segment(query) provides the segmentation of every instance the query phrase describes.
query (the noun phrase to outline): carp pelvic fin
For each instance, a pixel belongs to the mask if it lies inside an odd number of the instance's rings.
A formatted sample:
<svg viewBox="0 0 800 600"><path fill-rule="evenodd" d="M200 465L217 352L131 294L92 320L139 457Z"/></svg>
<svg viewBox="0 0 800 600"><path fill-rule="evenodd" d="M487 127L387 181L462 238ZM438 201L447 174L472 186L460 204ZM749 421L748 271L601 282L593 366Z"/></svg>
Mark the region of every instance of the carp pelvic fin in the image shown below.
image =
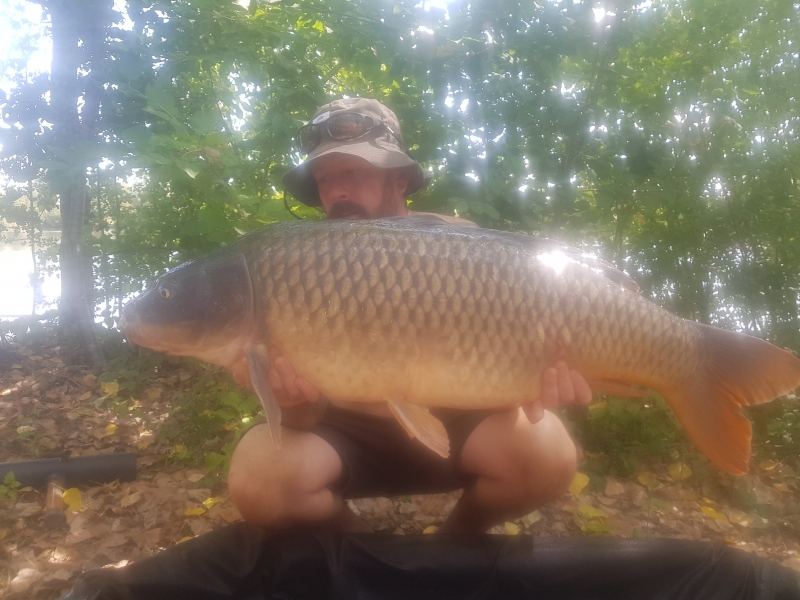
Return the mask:
<svg viewBox="0 0 800 600"><path fill-rule="evenodd" d="M273 392L266 378L266 374L269 367L269 361L252 350L248 350L246 354L252 386L259 398L263 407L269 428L273 444L276 449L281 449L281 409Z"/></svg>
<svg viewBox="0 0 800 600"><path fill-rule="evenodd" d="M693 375L676 386L661 392L686 429L695 445L716 465L732 473L742 474L747 472L750 457L751 423L741 410L741 406L765 403L790 392L800 386L800 358L761 339L704 325L697 324L703 336L702 342L705 358Z"/></svg>
<svg viewBox="0 0 800 600"><path fill-rule="evenodd" d="M388 406L393 414L411 437L416 438L426 446L444 458L449 458L449 439L443 424L424 407L403 402L388 401Z"/></svg>

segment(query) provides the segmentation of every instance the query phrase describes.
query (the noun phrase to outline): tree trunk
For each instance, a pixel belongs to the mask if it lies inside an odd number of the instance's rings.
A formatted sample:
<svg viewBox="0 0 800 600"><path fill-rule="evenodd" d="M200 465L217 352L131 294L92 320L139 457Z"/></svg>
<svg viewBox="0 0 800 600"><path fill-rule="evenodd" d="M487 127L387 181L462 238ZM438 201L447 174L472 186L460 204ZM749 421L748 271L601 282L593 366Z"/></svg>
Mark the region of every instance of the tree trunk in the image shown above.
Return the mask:
<svg viewBox="0 0 800 600"><path fill-rule="evenodd" d="M53 187L59 195L62 229L60 260L62 290L59 314L63 343L79 351L74 359L96 364L102 362L103 356L93 328L93 281L92 258L85 248L85 228L88 223L89 209L86 174L91 165L84 149L80 147L76 152L75 142L80 140L91 141L96 139L95 127L99 107L97 103L89 103L85 89L100 72L95 66L102 61L102 38L98 48L96 30L103 30L106 0L88 0L78 3L68 0L52 0L47 4L51 15L53 46L51 101L53 116L54 146L69 150L75 162L52 179ZM89 75L78 77L79 70L89 70ZM79 113L78 102L82 96L85 102Z"/></svg>

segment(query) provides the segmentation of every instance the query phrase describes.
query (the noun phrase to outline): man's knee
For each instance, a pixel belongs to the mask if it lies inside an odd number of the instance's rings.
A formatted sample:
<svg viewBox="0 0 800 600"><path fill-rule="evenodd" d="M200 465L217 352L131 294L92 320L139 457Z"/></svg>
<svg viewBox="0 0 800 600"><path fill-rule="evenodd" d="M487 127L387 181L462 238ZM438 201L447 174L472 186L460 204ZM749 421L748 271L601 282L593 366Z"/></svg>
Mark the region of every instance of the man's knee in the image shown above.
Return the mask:
<svg viewBox="0 0 800 600"><path fill-rule="evenodd" d="M228 479L230 496L245 520L267 526L284 526L290 523L316 519L326 511L329 493L326 488L341 475L341 460L335 450L325 441L313 434L283 429L281 450L274 448L267 425L259 425L250 430L240 441L232 458Z"/></svg>
<svg viewBox="0 0 800 600"><path fill-rule="evenodd" d="M556 499L567 491L577 471L577 451L573 441L559 419L551 413L546 413L545 419L551 420L548 432L536 442L537 450L526 464L524 476L531 494L539 497L540 504Z"/></svg>
<svg viewBox="0 0 800 600"><path fill-rule="evenodd" d="M495 482L491 487L497 491L490 496L514 512L529 511L561 496L568 488L577 469L576 450L575 445L560 420L547 410L543 419L532 425L520 410L517 414L511 413L501 414L488 418L468 441L461 456L466 471L485 477L486 482Z"/></svg>
<svg viewBox="0 0 800 600"><path fill-rule="evenodd" d="M530 427L527 445L523 444L519 447L520 454L517 464L519 468L518 475L522 494L530 506L539 506L556 499L567 491L577 471L577 453L575 445L562 423L553 413L546 412L543 419Z"/></svg>
<svg viewBox="0 0 800 600"><path fill-rule="evenodd" d="M228 486L230 497L245 519L250 520L249 516L255 509L266 514L279 514L281 501L279 490L285 490L287 486L280 480L285 476L275 456L276 452L270 441L268 428L264 425L259 425L250 430L239 442L232 457L228 476Z"/></svg>

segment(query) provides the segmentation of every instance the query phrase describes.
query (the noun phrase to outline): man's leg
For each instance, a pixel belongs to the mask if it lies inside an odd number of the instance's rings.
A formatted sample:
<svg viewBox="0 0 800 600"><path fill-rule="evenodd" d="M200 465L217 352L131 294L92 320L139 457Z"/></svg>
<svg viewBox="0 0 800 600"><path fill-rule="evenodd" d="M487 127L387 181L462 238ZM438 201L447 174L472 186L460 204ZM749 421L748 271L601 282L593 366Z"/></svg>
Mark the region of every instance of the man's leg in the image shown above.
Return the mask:
<svg viewBox="0 0 800 600"><path fill-rule="evenodd" d="M506 520L520 517L558 497L566 491L576 472L576 450L573 442L560 420L552 413L545 411L544 418L532 425L520 408L488 416L476 427L467 439L461 453L459 466L463 472L478 476L474 483L466 487L462 496L441 528L440 532L479 533Z"/></svg>
<svg viewBox="0 0 800 600"><path fill-rule="evenodd" d="M339 455L333 447L314 433L282 429L282 447L278 450L273 447L267 425L258 425L247 432L237 446L232 459L228 478L229 490L234 503L246 521L272 529L283 529L300 524L326 525L342 531L368 531L367 527L349 510L345 501L329 487L341 478L344 466Z"/></svg>

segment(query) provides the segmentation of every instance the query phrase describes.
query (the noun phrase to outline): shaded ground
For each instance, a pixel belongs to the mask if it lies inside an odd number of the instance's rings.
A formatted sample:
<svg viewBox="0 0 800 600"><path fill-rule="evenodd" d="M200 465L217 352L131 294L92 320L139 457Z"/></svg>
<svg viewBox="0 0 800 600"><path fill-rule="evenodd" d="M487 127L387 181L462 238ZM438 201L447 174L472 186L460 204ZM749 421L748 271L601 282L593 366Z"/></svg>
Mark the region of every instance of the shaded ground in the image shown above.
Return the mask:
<svg viewBox="0 0 800 600"><path fill-rule="evenodd" d="M81 571L106 566L120 566L239 519L238 513L228 500L223 471L235 438L251 423L256 404L214 382L222 377L212 369L169 363L154 366L141 360L135 370L123 361L117 363L118 378L101 375L100 380L85 369L65 366L58 347L46 343L16 349L15 362L0 371L0 462L28 460L69 450L73 456L128 451L139 453L137 481L68 490L67 526L49 531L43 523L44 493L7 480L0 490L0 596L7 598L58 598ZM605 535L631 537L657 536L709 540L742 548L800 570L800 499L794 467L765 460L754 466L753 473L740 479L714 473L699 476L680 463L650 465L626 480L585 475L595 458L587 454L570 492L554 503L493 531L497 533L561 536ZM454 494L365 499L350 504L377 531L400 535L433 533L459 496Z"/></svg>

